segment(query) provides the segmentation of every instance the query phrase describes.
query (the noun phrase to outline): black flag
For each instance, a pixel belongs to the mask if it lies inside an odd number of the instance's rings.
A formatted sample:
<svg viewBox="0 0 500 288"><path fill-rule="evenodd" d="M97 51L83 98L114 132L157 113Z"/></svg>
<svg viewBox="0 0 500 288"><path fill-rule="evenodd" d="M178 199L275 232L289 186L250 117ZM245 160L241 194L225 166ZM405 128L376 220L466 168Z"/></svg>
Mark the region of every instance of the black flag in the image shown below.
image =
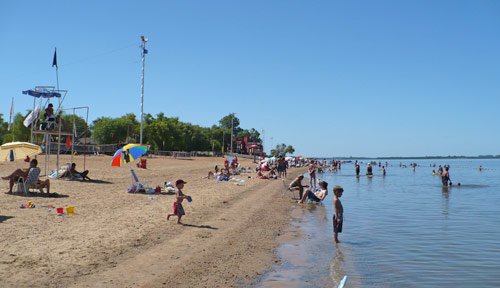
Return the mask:
<svg viewBox="0 0 500 288"><path fill-rule="evenodd" d="M53 62L52 67L56 66L56 68L58 68L57 59L57 50L55 49L53 60Z"/></svg>

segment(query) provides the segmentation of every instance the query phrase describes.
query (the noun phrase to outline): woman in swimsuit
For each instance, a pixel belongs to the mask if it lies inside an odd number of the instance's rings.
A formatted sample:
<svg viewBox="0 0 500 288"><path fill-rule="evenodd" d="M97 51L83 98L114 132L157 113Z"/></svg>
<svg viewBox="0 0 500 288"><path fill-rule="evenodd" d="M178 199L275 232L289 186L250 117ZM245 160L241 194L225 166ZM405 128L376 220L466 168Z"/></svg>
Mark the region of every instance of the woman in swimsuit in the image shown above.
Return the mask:
<svg viewBox="0 0 500 288"><path fill-rule="evenodd" d="M309 166L308 170L309 174L310 182L310 187L312 187L314 182L314 189L316 189L316 182L315 169L314 164L311 163Z"/></svg>

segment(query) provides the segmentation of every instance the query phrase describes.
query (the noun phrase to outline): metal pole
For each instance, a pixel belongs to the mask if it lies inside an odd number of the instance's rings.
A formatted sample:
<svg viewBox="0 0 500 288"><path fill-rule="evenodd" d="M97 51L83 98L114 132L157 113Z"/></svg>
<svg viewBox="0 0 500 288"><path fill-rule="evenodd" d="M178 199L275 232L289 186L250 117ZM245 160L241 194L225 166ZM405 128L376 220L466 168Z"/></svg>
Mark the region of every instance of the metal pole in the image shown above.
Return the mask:
<svg viewBox="0 0 500 288"><path fill-rule="evenodd" d="M87 107L86 124L85 132L84 136L85 134L84 147L84 168L83 168L85 172L86 162L86 150L87 140L88 126L88 122L89 108Z"/></svg>
<svg viewBox="0 0 500 288"><path fill-rule="evenodd" d="M58 70L57 57L56 59L56 74L57 86L57 90L59 94L59 83L58 74ZM55 55L57 55L57 49L55 46Z"/></svg>
<svg viewBox="0 0 500 288"><path fill-rule="evenodd" d="M141 37L143 44L141 45L142 51L141 50L142 58L142 84L141 103L141 121L140 140L140 144L144 143L143 142L143 123L144 117L143 113L144 97L144 85L145 65L145 54L147 54L147 50L145 49L146 43L149 40L143 36L141 36Z"/></svg>
<svg viewBox="0 0 500 288"><path fill-rule="evenodd" d="M56 162L56 174L58 177L59 163L60 148L61 140L61 117L59 117L58 126L58 141Z"/></svg>
<svg viewBox="0 0 500 288"><path fill-rule="evenodd" d="M74 153L75 139L76 129L76 125L75 121L76 121L75 113L75 109L73 109L73 134L71 138L72 138L71 153L71 163L75 162L73 160Z"/></svg>
<svg viewBox="0 0 500 288"><path fill-rule="evenodd" d="M231 147L230 151L231 149L231 154L233 154L233 127L234 111L231 115L232 119L231 117Z"/></svg>

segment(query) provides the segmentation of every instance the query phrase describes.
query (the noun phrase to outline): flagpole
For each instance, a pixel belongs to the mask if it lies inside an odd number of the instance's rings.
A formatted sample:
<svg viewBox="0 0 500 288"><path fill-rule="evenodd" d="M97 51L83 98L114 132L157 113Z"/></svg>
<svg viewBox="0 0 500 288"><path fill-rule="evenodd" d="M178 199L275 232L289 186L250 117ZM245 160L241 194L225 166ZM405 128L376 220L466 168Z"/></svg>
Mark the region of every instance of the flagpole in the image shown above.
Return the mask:
<svg viewBox="0 0 500 288"><path fill-rule="evenodd" d="M140 137L140 144L143 144L143 122L144 118L143 114L144 96L144 84L145 64L145 55L147 54L146 45L147 41L148 43L148 39L143 36L141 36L142 43L141 47L142 61L142 87L141 98L141 118Z"/></svg>
<svg viewBox="0 0 500 288"><path fill-rule="evenodd" d="M8 128L8 132L11 132L12 117L14 108L14 97L12 97L12 100L10 114Z"/></svg>
<svg viewBox="0 0 500 288"><path fill-rule="evenodd" d="M56 73L57 87L58 93L59 91L59 85L58 72L57 55L57 49L55 46L55 52L54 54L53 67L55 62L56 69Z"/></svg>

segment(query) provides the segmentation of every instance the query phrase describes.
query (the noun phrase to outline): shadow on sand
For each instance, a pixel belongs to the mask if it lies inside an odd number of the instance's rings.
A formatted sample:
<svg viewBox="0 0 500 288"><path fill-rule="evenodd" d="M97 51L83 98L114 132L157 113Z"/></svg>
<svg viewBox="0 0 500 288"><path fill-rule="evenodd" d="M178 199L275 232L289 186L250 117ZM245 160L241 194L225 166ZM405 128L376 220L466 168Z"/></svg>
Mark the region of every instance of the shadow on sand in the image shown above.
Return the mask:
<svg viewBox="0 0 500 288"><path fill-rule="evenodd" d="M6 193L7 195L23 197L27 197L34 198L34 197L39 198L68 198L69 196L67 195L55 193L48 193L50 194L44 193L28 193L27 195L23 192L19 192L15 193L11 193L13 194Z"/></svg>
<svg viewBox="0 0 500 288"><path fill-rule="evenodd" d="M0 215L0 223L5 222L3 221L7 220L11 218L15 218L12 216L6 216Z"/></svg>
<svg viewBox="0 0 500 288"><path fill-rule="evenodd" d="M181 225L186 226L184 227L189 227L200 228L214 230L218 230L218 228L210 226L211 225L200 225L186 224L182 223Z"/></svg>

